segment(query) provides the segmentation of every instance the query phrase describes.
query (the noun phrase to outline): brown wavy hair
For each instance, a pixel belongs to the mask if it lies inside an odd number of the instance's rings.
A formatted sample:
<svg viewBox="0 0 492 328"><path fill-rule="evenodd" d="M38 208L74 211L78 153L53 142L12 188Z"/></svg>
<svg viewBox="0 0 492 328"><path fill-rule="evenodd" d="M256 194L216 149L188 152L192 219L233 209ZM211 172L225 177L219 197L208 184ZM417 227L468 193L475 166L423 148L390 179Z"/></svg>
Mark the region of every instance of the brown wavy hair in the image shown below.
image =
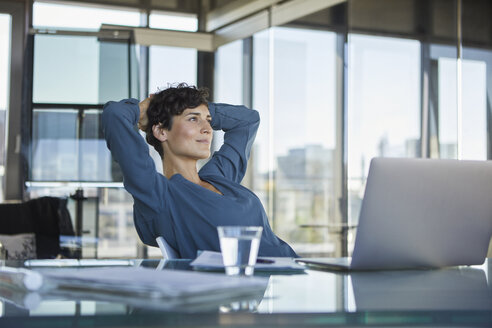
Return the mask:
<svg viewBox="0 0 492 328"><path fill-rule="evenodd" d="M147 111L148 123L145 130L147 143L154 147L161 157L162 159L164 155L162 146L160 141L154 137L152 127L157 124L162 128L169 130L171 130L174 116L181 115L186 108L195 108L203 104L208 105L208 101L207 99L209 95L208 89L204 88L198 88L195 86L190 86L185 83L181 83L176 86L172 86L157 93L152 97Z"/></svg>

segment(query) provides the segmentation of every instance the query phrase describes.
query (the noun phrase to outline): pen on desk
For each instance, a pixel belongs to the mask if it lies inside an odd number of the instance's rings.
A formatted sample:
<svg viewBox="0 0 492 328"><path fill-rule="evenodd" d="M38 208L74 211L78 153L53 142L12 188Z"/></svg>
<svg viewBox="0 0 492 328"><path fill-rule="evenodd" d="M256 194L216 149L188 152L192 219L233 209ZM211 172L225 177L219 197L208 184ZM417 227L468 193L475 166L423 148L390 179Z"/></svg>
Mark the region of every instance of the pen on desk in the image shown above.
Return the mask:
<svg viewBox="0 0 492 328"><path fill-rule="evenodd" d="M256 263L261 264L273 264L274 262L274 260L264 259L257 258L257 259Z"/></svg>
<svg viewBox="0 0 492 328"><path fill-rule="evenodd" d="M0 267L0 283L14 288L27 290L32 291L39 290L43 284L43 278L41 274L37 272L25 269L20 268L6 267Z"/></svg>

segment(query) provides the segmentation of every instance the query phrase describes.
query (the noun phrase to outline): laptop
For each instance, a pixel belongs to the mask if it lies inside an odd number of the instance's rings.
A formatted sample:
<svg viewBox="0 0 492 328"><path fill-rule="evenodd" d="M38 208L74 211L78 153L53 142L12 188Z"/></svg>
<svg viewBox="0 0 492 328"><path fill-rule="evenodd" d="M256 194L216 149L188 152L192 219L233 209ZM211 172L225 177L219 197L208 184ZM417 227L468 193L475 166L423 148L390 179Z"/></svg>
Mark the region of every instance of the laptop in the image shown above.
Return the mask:
<svg viewBox="0 0 492 328"><path fill-rule="evenodd" d="M376 158L371 161L364 197L362 203L352 258L300 258L296 260L302 264L329 270L374 270L424 268L436 268L448 266L471 265L482 264L486 257L492 234L492 161L467 161L430 159Z"/></svg>

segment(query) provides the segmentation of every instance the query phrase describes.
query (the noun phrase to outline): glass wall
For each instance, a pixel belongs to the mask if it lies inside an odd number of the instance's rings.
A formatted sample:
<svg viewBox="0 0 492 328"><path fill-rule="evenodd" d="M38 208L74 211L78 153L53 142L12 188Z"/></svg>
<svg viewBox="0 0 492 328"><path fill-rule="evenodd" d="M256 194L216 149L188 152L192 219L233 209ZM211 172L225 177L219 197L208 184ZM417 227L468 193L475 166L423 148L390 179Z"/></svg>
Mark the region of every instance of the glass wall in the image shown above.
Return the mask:
<svg viewBox="0 0 492 328"><path fill-rule="evenodd" d="M490 101L492 94L492 57L490 31L485 12L491 8L492 3L484 1L463 1L461 11L462 38L455 43L449 42L432 44L430 49L432 82L431 87L430 156L436 158L452 158L484 160L492 158Z"/></svg>
<svg viewBox="0 0 492 328"><path fill-rule="evenodd" d="M103 138L100 123L100 116L103 104L108 101L132 97L137 97L136 65L133 47L126 42L103 42L92 36L64 36L36 35L35 40L33 75L33 101L31 163L31 181L122 181L118 167L112 164L110 155Z"/></svg>
<svg viewBox="0 0 492 328"><path fill-rule="evenodd" d="M149 92L153 93L166 88L170 85L184 82L190 85L196 85L197 71L197 51L193 49L175 47L159 46L151 46L149 49Z"/></svg>
<svg viewBox="0 0 492 328"><path fill-rule="evenodd" d="M214 101L217 102L238 105L244 104L243 89L244 78L243 75L243 40L238 40L218 48L215 55L215 72ZM218 150L223 143L224 132L220 131L214 131L214 135L212 143L212 151ZM250 178L250 170L248 170L242 183L249 187L251 183ZM250 158L254 158L255 154L253 149ZM251 162L247 169L251 168Z"/></svg>
<svg viewBox="0 0 492 328"><path fill-rule="evenodd" d="M254 35L254 69L253 73L254 99L254 107L260 111L262 121L254 148L254 190L261 198L270 215L271 223L275 232L282 238L294 246L297 252L334 252L335 245L329 232L329 225L333 222L334 200L333 177L333 166L335 142L335 78L336 34L332 32L283 27L277 27Z"/></svg>
<svg viewBox="0 0 492 328"><path fill-rule="evenodd" d="M490 25L484 15L491 4L485 1L462 1L463 8L459 9L456 1L411 1L351 0L344 3L254 35L253 106L260 111L262 121L254 147L253 188L267 209L276 233L294 246L297 252L313 254L335 254L337 246L345 244L351 252L357 224L370 162L373 157L416 157L482 159L491 158L491 79ZM336 198L336 189L344 190L340 198ZM337 233L337 224L348 233ZM458 32L459 20L462 24L462 31ZM337 214L337 203L341 208Z"/></svg>
<svg viewBox="0 0 492 328"><path fill-rule="evenodd" d="M270 224L274 229L275 221L273 218L273 165L273 149L271 119L273 112L271 106L271 79L273 75L270 71L271 54L273 55L270 48L271 31L267 30L257 33L253 37L253 106L260 114L260 124L252 150L253 155L251 168L253 168L252 185L252 189L262 202L270 220Z"/></svg>
<svg viewBox="0 0 492 328"><path fill-rule="evenodd" d="M462 59L462 96L463 116L461 124L462 134L462 150L461 159L483 160L487 159L487 61L491 65L492 52L484 53L485 56L480 60L481 56L477 54L477 60ZM466 54L474 58L474 51L470 49L469 53ZM480 49L476 52L480 53Z"/></svg>
<svg viewBox="0 0 492 328"><path fill-rule="evenodd" d="M34 47L32 131L29 194L31 198L47 195L70 198L68 203L74 227L80 222L80 242L83 257L136 256L138 237L133 225L131 198L123 188L104 188L108 182L121 185L122 175L119 167L112 159L102 134L101 121L102 105L108 101L137 96L138 87L135 50L128 40L105 41L94 36L35 35ZM76 189L82 190L84 199L77 202ZM100 188L88 188L80 182L91 184ZM82 216L78 216L78 207L82 207Z"/></svg>
<svg viewBox="0 0 492 328"><path fill-rule="evenodd" d="M375 157L420 157L421 153L420 144L420 116L421 100L420 95L421 53L420 44L417 40L350 34L348 42L349 49L348 60L348 115L347 119L348 133L348 212L349 222L356 225L358 221L359 213L367 176L371 159Z"/></svg>
<svg viewBox="0 0 492 328"><path fill-rule="evenodd" d="M347 112L347 220L350 225L357 226L361 203L371 159L375 157L416 157L457 158L458 81L457 2L453 1L403 1L351 0L348 5L348 11ZM348 251L352 251L354 234L349 234Z"/></svg>
<svg viewBox="0 0 492 328"><path fill-rule="evenodd" d="M103 137L101 126L102 106L108 101L132 97L138 98L138 61L136 47L124 38L110 40L99 36L81 35L49 35L38 34L34 37L33 91L30 173L28 193L31 198L48 195L69 198L68 206L75 228L80 221L80 242L83 257L136 257L139 240L134 227L131 196L122 188L122 176L119 166L112 159ZM138 26L141 14L135 10L120 10L69 5L57 5L45 3L34 3L34 27L45 27L65 29L77 29L88 32L99 29L101 24L113 24ZM82 216L77 214L81 206ZM83 199L79 199L81 190Z"/></svg>
<svg viewBox="0 0 492 328"><path fill-rule="evenodd" d="M217 49L215 57L215 82L214 93L215 97L214 101L219 102L233 104L243 104L243 84L244 80L243 75L243 40L236 40Z"/></svg>
<svg viewBox="0 0 492 328"><path fill-rule="evenodd" d="M10 50L11 28L11 16L7 14L0 14L0 202L4 201L4 180L6 159L7 131L9 95L10 65Z"/></svg>
<svg viewBox="0 0 492 328"><path fill-rule="evenodd" d="M490 1L481 0L479 1L464 1L462 10L463 16L462 32L463 36L462 49L463 65L462 69L463 87L462 91L463 97L463 118L462 125L463 146L462 159L492 159L492 30L489 15L492 5ZM492 256L492 245L488 256Z"/></svg>

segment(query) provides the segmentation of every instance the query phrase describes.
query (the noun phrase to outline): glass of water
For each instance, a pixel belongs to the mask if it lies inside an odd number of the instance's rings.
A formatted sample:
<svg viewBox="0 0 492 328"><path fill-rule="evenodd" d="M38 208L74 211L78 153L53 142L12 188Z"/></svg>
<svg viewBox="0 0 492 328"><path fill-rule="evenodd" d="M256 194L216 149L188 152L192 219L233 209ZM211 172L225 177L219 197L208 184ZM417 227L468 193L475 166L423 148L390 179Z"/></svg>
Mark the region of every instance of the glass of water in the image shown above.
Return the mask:
<svg viewBox="0 0 492 328"><path fill-rule="evenodd" d="M256 262L263 228L260 226L218 226L218 231L220 246L226 273L228 275L244 275L249 276L254 273L254 266Z"/></svg>

